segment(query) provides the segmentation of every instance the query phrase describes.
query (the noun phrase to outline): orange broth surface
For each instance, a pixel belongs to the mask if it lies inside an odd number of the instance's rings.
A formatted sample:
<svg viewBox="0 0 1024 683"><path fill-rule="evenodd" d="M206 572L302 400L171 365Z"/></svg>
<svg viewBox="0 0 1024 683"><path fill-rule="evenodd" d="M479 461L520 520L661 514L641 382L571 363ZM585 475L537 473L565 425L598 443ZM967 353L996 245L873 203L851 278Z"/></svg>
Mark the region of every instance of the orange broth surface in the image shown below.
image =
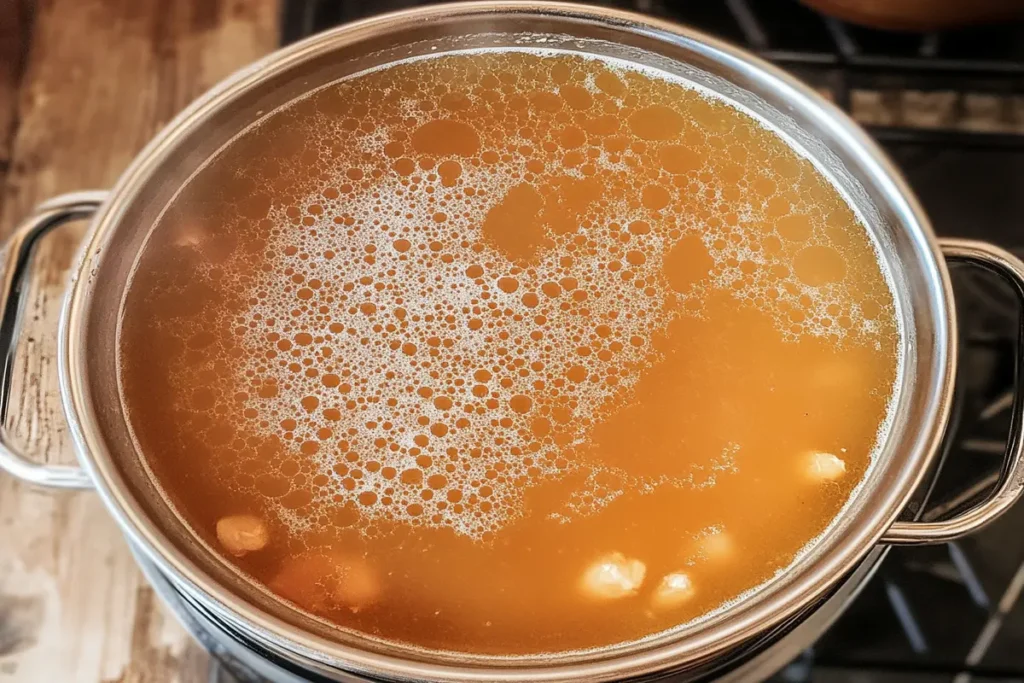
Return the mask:
<svg viewBox="0 0 1024 683"><path fill-rule="evenodd" d="M194 532L245 574L304 611L364 634L430 648L506 655L590 648L643 637L704 615L774 576L831 523L865 473L886 418L897 375L900 334L893 297L868 232L832 184L783 140L749 115L677 81L615 63L565 54L500 51L447 55L399 64L337 82L275 111L234 139L189 181L164 212L140 259L123 307L119 378L138 448L162 490Z"/></svg>

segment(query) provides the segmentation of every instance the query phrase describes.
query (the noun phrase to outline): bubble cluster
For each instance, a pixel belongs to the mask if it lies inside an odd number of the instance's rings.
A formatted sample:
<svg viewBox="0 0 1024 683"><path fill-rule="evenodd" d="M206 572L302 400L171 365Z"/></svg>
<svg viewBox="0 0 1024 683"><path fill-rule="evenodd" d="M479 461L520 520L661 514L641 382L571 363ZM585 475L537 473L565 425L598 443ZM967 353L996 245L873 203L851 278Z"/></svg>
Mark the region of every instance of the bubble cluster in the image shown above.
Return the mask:
<svg viewBox="0 0 1024 683"><path fill-rule="evenodd" d="M181 407L207 447L233 450L231 485L267 497L290 526L359 524L370 535L382 520L441 527L475 538L487 538L523 514L525 492L542 481L578 474L583 483L558 514L565 520L592 513L626 491L714 485L715 472L732 472L733 447L685 476L636 476L601 461L592 441L593 428L631 403L636 382L666 358L659 340L680 316L703 316L706 297L721 290L771 313L779 330L793 341L809 334L840 344L892 336L891 302L860 282L879 268L851 211L817 171L752 119L683 85L611 63L574 56L499 51L409 62L328 86L269 117L247 133L287 151L226 174L226 181L248 189L226 202L218 225L172 214L167 239L225 293L225 302L173 327L186 349L171 382L190 401Z"/></svg>

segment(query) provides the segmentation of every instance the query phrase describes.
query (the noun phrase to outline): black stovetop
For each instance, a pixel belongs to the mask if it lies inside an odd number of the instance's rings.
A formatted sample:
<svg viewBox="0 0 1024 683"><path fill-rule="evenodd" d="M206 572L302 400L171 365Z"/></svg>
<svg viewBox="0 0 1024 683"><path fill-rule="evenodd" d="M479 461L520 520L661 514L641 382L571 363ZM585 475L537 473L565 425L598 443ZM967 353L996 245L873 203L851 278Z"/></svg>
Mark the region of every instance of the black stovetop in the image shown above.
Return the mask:
<svg viewBox="0 0 1024 683"><path fill-rule="evenodd" d="M602 3L673 19L747 47L812 83L865 123L903 171L925 207L939 235L979 238L1024 254L1024 187L1017 181L1024 178L1024 24L1005 25L934 34L892 33L851 26L822 16L792 0L610 0ZM1017 604L1024 580L1024 503L981 533L940 547L895 548L855 602L823 638L776 677L777 681L828 683L925 683L981 681L1024 681L1024 604ZM953 427L947 435L946 456L922 516L935 519L978 500L995 484L1008 431L1017 309L1008 289L983 274L958 269L953 272L961 334L960 366ZM346 21L422 3L410 0L284 0L283 44Z"/></svg>

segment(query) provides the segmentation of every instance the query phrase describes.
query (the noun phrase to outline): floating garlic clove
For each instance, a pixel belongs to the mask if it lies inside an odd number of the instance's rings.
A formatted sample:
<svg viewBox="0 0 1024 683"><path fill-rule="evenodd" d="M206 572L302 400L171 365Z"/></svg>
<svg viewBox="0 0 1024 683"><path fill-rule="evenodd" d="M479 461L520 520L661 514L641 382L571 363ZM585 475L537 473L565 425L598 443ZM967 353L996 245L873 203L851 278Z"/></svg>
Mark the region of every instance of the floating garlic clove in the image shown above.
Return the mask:
<svg viewBox="0 0 1024 683"><path fill-rule="evenodd" d="M811 452L806 459L806 473L809 478L818 481L833 481L842 477L846 471L845 461L833 454L825 452Z"/></svg>
<svg viewBox="0 0 1024 683"><path fill-rule="evenodd" d="M269 541L269 532L265 523L258 517L251 515L232 515L219 519L216 525L216 533L218 540L227 552L236 556L240 556L263 549Z"/></svg>
<svg viewBox="0 0 1024 683"><path fill-rule="evenodd" d="M635 594L643 583L646 572L645 564L636 559L626 558L622 553L616 552L604 556L586 569L580 583L580 589L590 597L605 599L616 599Z"/></svg>
<svg viewBox="0 0 1024 683"><path fill-rule="evenodd" d="M206 238L206 233L200 226L189 223L178 228L176 233L173 238L173 242L174 246L182 248L197 248Z"/></svg>
<svg viewBox="0 0 1024 683"><path fill-rule="evenodd" d="M652 606L658 609L674 609L689 601L695 593L694 587L689 575L683 572L673 572L664 576L654 591L651 598Z"/></svg>
<svg viewBox="0 0 1024 683"><path fill-rule="evenodd" d="M355 557L339 563L339 574L334 590L334 599L344 605L351 611L356 613L378 601L381 590L380 583L376 574L367 562L361 558Z"/></svg>
<svg viewBox="0 0 1024 683"><path fill-rule="evenodd" d="M704 559L716 561L728 559L735 554L735 544L731 535L727 534L723 529L713 527L704 534L700 539L698 543L699 553Z"/></svg>
<svg viewBox="0 0 1024 683"><path fill-rule="evenodd" d="M304 608L314 612L321 612L344 607L356 613L379 600L381 586L377 574L363 557L331 551L308 553L286 559L280 571L268 585L274 592Z"/></svg>

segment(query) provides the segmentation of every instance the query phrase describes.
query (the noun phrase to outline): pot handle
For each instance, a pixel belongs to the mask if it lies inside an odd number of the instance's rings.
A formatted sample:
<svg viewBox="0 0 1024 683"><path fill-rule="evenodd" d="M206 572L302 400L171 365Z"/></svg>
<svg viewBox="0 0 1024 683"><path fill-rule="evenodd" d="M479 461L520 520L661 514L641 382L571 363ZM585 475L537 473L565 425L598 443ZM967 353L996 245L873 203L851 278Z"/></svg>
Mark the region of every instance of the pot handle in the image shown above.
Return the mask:
<svg viewBox="0 0 1024 683"><path fill-rule="evenodd" d="M48 488L67 489L91 489L91 481L84 470L74 465L53 465L32 461L10 438L6 429L11 389L14 355L21 327L21 318L33 253L41 238L54 228L69 221L87 218L93 215L106 198L107 193L98 191L87 191L59 195L37 206L32 215L22 223L7 241L3 257L4 267L0 288L0 357L3 363L0 379L0 470L23 482Z"/></svg>
<svg viewBox="0 0 1024 683"><path fill-rule="evenodd" d="M965 239L939 239L940 246L947 260L952 263L964 263L982 268L998 276L1012 286L1022 308L1017 343L1014 377L1014 388L1009 435L1001 475L995 492L980 504L951 519L934 522L895 522L883 536L881 542L896 545L915 545L948 542L976 531L1004 514L1024 493L1024 403L1024 388L1021 384L1021 376L1024 369L1024 262L1003 249L988 243Z"/></svg>

